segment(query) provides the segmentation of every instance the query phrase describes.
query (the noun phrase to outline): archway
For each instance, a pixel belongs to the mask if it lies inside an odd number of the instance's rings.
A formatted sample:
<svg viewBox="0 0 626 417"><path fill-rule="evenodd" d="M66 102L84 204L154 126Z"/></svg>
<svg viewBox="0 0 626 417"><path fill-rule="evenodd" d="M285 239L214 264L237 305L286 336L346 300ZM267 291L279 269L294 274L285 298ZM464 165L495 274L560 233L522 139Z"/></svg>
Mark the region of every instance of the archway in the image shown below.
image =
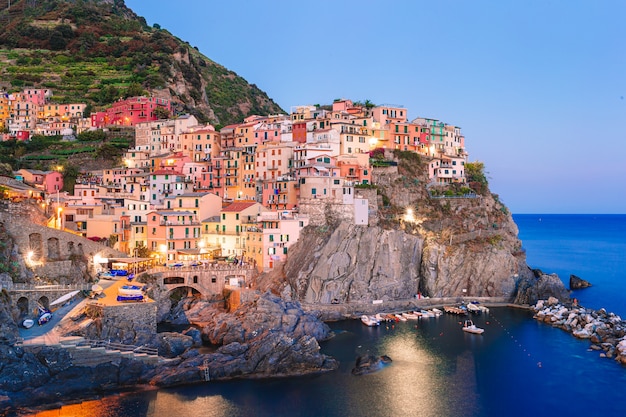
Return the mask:
<svg viewBox="0 0 626 417"><path fill-rule="evenodd" d="M57 260L61 258L59 242L60 241L56 238L49 238L47 241L47 258L51 260Z"/></svg>
<svg viewBox="0 0 626 417"><path fill-rule="evenodd" d="M163 280L164 284L184 284L185 280L184 277L165 277Z"/></svg>
<svg viewBox="0 0 626 417"><path fill-rule="evenodd" d="M17 307L19 311L20 318L25 317L29 315L29 302L28 298L24 297L20 297L17 301Z"/></svg>
<svg viewBox="0 0 626 417"><path fill-rule="evenodd" d="M39 298L38 303L38 304L42 306L43 308L48 309L50 308L50 302L47 296L43 296Z"/></svg>
<svg viewBox="0 0 626 417"><path fill-rule="evenodd" d="M169 296L173 306L179 303L182 299L189 298L200 298L201 294L198 290L192 287L188 286L181 286L171 290Z"/></svg>

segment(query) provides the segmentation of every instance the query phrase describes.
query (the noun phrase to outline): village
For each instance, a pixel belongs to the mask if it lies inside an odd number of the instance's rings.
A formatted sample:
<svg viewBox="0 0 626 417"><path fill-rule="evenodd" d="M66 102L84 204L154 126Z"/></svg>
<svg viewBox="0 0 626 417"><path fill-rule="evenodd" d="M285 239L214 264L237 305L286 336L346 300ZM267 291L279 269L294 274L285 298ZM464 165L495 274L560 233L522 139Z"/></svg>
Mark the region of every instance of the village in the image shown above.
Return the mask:
<svg viewBox="0 0 626 417"><path fill-rule="evenodd" d="M133 257L149 255L157 264L168 266L190 266L206 264L217 259L254 265L259 272L268 272L286 257L305 226L325 224L329 208L341 220L367 226L377 205L376 192L372 187L372 169L379 161L373 157L392 150L415 152L428 161L429 185L462 184L466 183L465 166L468 157L461 128L433 119L419 117L409 121L407 109L399 105L377 105L356 103L346 99L337 99L330 106L308 105L291 107L289 115L249 116L240 123L217 128L209 124L200 124L194 116L186 114L163 119L172 111L172 103L165 99L140 96L117 101L108 109L83 117L87 104L53 104L52 91L44 89L25 89L20 93L0 93L0 132L3 140L28 140L34 135L61 135L66 137L86 131L119 127L134 129L135 145L125 153L122 165L113 169L81 172L72 193L64 192L62 167L52 167L48 170L20 169L1 183L14 195L38 199L49 218L48 226L77 234L95 241L106 241L112 247Z"/></svg>

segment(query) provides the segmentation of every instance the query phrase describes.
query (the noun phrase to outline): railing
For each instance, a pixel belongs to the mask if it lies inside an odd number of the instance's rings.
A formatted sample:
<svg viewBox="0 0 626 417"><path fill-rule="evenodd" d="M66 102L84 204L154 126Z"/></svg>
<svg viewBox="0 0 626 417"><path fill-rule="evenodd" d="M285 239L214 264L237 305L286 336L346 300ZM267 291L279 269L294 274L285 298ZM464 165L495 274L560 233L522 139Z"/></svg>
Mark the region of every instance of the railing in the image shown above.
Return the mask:
<svg viewBox="0 0 626 417"><path fill-rule="evenodd" d="M4 283L0 283L0 289L6 289L9 291L64 291L83 290L87 290L91 289L91 284L75 284L53 285L38 285L22 283L14 283L10 284Z"/></svg>
<svg viewBox="0 0 626 417"><path fill-rule="evenodd" d="M109 350L116 350L124 352L143 353L150 355L158 356L158 349L142 346L129 345L102 340L95 340L88 339L78 342L76 346L89 346L93 348L102 347Z"/></svg>

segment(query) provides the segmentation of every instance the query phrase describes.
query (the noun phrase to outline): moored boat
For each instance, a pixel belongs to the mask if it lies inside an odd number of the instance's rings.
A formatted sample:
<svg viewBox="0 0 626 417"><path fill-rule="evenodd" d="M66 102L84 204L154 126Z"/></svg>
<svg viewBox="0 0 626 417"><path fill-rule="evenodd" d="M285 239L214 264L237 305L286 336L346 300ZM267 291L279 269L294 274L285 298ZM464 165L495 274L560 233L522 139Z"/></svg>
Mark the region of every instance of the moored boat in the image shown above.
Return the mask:
<svg viewBox="0 0 626 417"><path fill-rule="evenodd" d="M366 325L371 327L378 326L380 323L375 317L366 315L362 315L361 318L362 323Z"/></svg>
<svg viewBox="0 0 626 417"><path fill-rule="evenodd" d="M401 321L407 321L407 319L400 314L397 314L396 312L395 317Z"/></svg>
<svg viewBox="0 0 626 417"><path fill-rule="evenodd" d="M419 315L414 312L406 312L401 314L404 317L408 320L415 320L419 319Z"/></svg>
<svg viewBox="0 0 626 417"><path fill-rule="evenodd" d="M38 317L38 325L42 325L50 321L52 317L52 313L48 311L43 313Z"/></svg>
<svg viewBox="0 0 626 417"><path fill-rule="evenodd" d="M134 285L125 285L118 288L118 295L125 296L132 296L143 295L143 292L141 287Z"/></svg>
<svg viewBox="0 0 626 417"><path fill-rule="evenodd" d="M34 320L30 319L25 319L24 321L23 319L22 325L24 328L29 329L34 325Z"/></svg>
<svg viewBox="0 0 626 417"><path fill-rule="evenodd" d="M474 324L472 320L465 320L463 327L463 331L474 334L482 334L484 331L484 329L478 327Z"/></svg>

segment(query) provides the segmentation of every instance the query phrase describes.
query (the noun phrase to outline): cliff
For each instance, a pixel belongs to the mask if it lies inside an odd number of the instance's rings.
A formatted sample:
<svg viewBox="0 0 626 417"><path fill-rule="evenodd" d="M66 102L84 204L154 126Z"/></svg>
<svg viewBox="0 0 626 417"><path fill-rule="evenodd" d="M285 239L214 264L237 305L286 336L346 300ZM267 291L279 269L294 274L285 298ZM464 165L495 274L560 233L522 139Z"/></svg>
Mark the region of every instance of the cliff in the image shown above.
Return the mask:
<svg viewBox="0 0 626 417"><path fill-rule="evenodd" d="M553 294L568 297L562 284L542 274L535 275L528 266L516 226L509 211L484 184L470 188L455 184L440 186L428 183L428 158L397 152L393 154L387 151L386 158L398 162L397 168L373 169L374 181L379 196L377 217L369 222L375 226L357 226L344 222L309 227L290 251L288 260L281 270L258 280L261 286L305 303L343 304L410 299L418 295L430 297L498 297L511 301L532 302L541 296L539 281Z"/></svg>

